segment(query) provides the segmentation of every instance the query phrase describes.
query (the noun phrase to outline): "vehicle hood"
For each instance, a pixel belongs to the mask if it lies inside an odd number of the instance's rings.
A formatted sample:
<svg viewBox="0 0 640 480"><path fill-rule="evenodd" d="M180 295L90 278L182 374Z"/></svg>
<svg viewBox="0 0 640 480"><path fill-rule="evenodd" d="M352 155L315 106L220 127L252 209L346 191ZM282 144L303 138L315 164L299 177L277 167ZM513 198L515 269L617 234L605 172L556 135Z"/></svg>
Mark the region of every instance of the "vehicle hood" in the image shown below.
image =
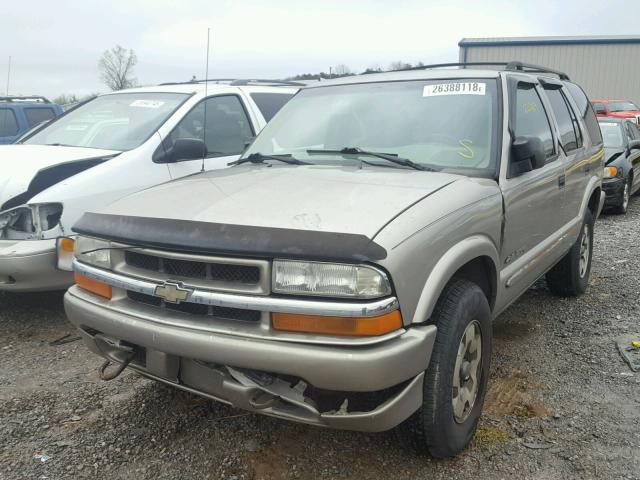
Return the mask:
<svg viewBox="0 0 640 480"><path fill-rule="evenodd" d="M624 158L625 154L624 148L605 148L605 165L609 165L619 160Z"/></svg>
<svg viewBox="0 0 640 480"><path fill-rule="evenodd" d="M116 151L78 147L71 147L40 145L28 145L18 144L0 146L0 210L14 206L13 203L24 203L36 194L58 182L120 153ZM9 201L9 206L2 208Z"/></svg>
<svg viewBox="0 0 640 480"><path fill-rule="evenodd" d="M116 201L100 213L115 216L141 217L193 222L321 232L335 232L360 235L372 239L386 225L401 213L430 195L464 177L451 174L369 166L356 166L315 165L311 166L265 165L240 166L196 175L151 188Z"/></svg>

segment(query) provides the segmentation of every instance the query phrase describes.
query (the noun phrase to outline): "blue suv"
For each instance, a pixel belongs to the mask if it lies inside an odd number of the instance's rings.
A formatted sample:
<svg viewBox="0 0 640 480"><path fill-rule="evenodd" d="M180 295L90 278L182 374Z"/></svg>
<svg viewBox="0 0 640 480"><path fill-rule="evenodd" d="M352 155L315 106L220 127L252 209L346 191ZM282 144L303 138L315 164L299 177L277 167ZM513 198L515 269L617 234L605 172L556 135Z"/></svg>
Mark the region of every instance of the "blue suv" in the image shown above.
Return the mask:
<svg viewBox="0 0 640 480"><path fill-rule="evenodd" d="M10 96L12 97L0 97L0 144L8 144L12 143L20 137L24 133L42 123L53 119L59 116L63 113L63 109L57 104L51 102L44 97L37 96L23 97Z"/></svg>

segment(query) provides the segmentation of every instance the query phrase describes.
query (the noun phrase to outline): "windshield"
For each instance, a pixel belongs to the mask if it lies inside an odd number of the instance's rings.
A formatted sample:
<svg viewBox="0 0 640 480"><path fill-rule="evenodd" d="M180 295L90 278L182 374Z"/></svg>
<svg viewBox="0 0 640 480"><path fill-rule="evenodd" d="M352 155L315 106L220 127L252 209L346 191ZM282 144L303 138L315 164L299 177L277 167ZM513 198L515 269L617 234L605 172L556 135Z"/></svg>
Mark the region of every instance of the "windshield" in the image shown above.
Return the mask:
<svg viewBox="0 0 640 480"><path fill-rule="evenodd" d="M638 107L634 104L630 102L608 102L608 108L610 112L620 112L639 111Z"/></svg>
<svg viewBox="0 0 640 480"><path fill-rule="evenodd" d="M25 144L76 146L121 151L129 150L139 146L150 137L188 96L187 94L167 93L148 93L123 93L100 96L77 108L26 140Z"/></svg>
<svg viewBox="0 0 640 480"><path fill-rule="evenodd" d="M496 81L492 79L448 80L371 83L314 88L303 90L284 106L259 135L242 157L255 153L266 155L289 155L311 162L361 160L395 168L404 168L371 156L346 155L338 152L345 148L395 155L432 169L479 176L494 176L496 169L498 106ZM333 152L307 152L307 150L333 150Z"/></svg>
<svg viewBox="0 0 640 480"><path fill-rule="evenodd" d="M624 146L622 131L620 124L611 122L608 123L600 122L600 127L602 134L605 148L623 148Z"/></svg>

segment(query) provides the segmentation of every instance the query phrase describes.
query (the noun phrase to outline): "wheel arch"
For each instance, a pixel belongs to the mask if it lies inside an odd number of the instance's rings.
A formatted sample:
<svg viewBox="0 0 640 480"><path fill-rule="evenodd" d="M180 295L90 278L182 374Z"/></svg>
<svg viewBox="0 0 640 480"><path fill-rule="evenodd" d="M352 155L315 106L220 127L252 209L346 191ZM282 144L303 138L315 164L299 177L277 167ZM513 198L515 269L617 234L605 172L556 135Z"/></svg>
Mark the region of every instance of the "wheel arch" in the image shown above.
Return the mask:
<svg viewBox="0 0 640 480"><path fill-rule="evenodd" d="M479 286L485 294L492 312L496 303L499 259L497 248L491 239L484 235L474 235L455 244L443 255L431 271L423 288L417 304L412 323L422 323L431 317L436 304L447 284L454 278L461 278L471 281Z"/></svg>
<svg viewBox="0 0 640 480"><path fill-rule="evenodd" d="M592 178L585 192L585 193L580 211L580 218L583 218L587 209L589 209L593 216L594 220L598 218L603 204L604 198L601 199L602 194L601 181L600 179Z"/></svg>

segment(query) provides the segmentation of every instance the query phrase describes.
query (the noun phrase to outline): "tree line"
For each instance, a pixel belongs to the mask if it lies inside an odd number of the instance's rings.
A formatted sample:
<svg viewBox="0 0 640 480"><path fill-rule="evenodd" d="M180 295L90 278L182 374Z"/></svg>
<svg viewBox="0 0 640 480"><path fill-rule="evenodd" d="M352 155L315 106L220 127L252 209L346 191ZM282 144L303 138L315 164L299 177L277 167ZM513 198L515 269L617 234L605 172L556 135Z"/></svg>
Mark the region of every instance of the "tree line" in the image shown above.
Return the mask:
<svg viewBox="0 0 640 480"><path fill-rule="evenodd" d="M375 65L371 66L359 73L355 73L347 66L342 64L335 67L331 67L328 73L324 71L317 73L307 73L295 75L287 78L284 80L314 80L338 78L358 74L362 74L379 73L387 71L402 70L424 67L425 63L421 62L414 64L401 61L393 61L385 68L379 65Z"/></svg>
<svg viewBox="0 0 640 480"><path fill-rule="evenodd" d="M133 50L117 45L111 49L104 51L98 63L98 67L100 79L110 90L115 91L137 86L138 82L134 74L134 69L137 63L137 56ZM329 72L305 73L288 77L284 80L313 80L339 78L356 74L346 64L340 64L329 68ZM372 65L358 74L364 74L423 67L424 63L420 62L413 64L401 61L393 61L385 69L379 65ZM77 103L96 95L96 94L80 97L74 94L64 94L55 98L54 102L63 105L69 105Z"/></svg>

